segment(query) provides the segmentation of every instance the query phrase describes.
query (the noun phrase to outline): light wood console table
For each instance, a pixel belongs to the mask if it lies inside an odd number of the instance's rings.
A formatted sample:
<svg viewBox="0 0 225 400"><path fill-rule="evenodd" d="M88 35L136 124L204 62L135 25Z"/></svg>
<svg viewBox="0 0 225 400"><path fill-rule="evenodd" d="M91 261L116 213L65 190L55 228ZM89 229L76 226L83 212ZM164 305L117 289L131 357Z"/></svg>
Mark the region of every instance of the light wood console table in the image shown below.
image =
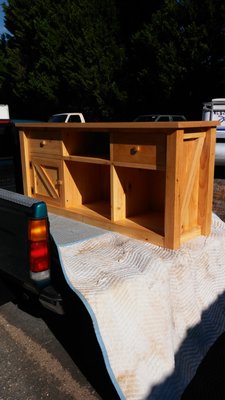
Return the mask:
<svg viewBox="0 0 225 400"><path fill-rule="evenodd" d="M176 250L184 242L198 235L208 235L211 227L215 147L215 141L217 121L190 121L192 122L118 123L47 123L17 124L20 136L24 189L25 194L46 201L49 210L88 223L144 240L148 240L154 244Z"/></svg>

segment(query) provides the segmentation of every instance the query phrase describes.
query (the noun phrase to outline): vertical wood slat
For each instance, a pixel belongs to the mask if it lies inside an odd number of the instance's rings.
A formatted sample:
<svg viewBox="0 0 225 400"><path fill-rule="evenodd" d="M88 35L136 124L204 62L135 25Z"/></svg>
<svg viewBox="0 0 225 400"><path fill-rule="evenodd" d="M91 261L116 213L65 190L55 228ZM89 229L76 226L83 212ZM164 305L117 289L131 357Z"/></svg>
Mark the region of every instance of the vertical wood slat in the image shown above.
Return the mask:
<svg viewBox="0 0 225 400"><path fill-rule="evenodd" d="M171 134L167 136L167 144L166 167L166 182L165 205L165 231L164 238L165 247L176 249L180 246L181 215L181 184L180 180L182 179L182 166L183 134L184 134L182 130L176 130Z"/></svg>
<svg viewBox="0 0 225 400"><path fill-rule="evenodd" d="M215 145L216 141L215 128L212 128L207 130L200 162L200 167L199 190L199 224L201 227L201 231L202 235L208 235L211 229L212 213L213 189L213 183L215 163L214 164L215 156Z"/></svg>
<svg viewBox="0 0 225 400"><path fill-rule="evenodd" d="M21 163L22 167L23 183L23 190L24 194L28 196L32 196L31 181L30 177L31 177L30 173L29 172L30 168L29 153L29 139L27 135L26 135L24 131L20 131L19 135L20 145Z"/></svg>
<svg viewBox="0 0 225 400"><path fill-rule="evenodd" d="M111 185L111 220L114 222L125 219L126 217L126 198L123 187L120 181L116 168L112 164L111 169L111 179L110 177Z"/></svg>

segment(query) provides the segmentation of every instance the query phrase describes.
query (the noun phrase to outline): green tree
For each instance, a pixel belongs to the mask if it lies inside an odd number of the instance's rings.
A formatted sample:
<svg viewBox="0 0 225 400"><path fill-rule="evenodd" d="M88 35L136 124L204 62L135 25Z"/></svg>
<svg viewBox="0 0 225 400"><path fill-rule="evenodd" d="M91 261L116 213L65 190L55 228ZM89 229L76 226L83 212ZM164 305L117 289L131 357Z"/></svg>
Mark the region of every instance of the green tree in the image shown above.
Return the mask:
<svg viewBox="0 0 225 400"><path fill-rule="evenodd" d="M201 1L187 0L181 2L182 6L183 36L184 37L182 50L183 58L183 65L186 66L186 80L185 85L191 96L201 101L210 99L213 97L223 97L225 88L224 86L225 80L224 72L225 66L225 3L221 0L207 0Z"/></svg>
<svg viewBox="0 0 225 400"><path fill-rule="evenodd" d="M149 20L144 22L142 27L131 36L131 53L133 57L131 77L140 109L145 111L150 110L163 112L183 112L187 110L191 113L195 107L200 109L202 100L210 99L213 94L217 97L222 95L224 68L225 43L224 28L225 19L224 4L221 0L214 1L210 0L197 1L187 0L180 1L170 0L165 0L161 6L151 14Z"/></svg>
<svg viewBox="0 0 225 400"><path fill-rule="evenodd" d="M214 97L224 97L225 85L225 3L221 0L155 0L151 1L125 0L34 0L9 0L5 6L6 26L11 35L1 40L0 53L0 94L7 97L16 110L23 109L32 115L38 112L40 116L46 117L54 111L77 110L96 115L102 119L130 118L140 112L180 112L194 115L193 110L201 110L201 102Z"/></svg>
<svg viewBox="0 0 225 400"><path fill-rule="evenodd" d="M33 2L26 0L9 0L7 6L5 3L6 26L11 35L8 40L7 54L8 90L14 99L29 107L30 112L39 109L39 113L44 115L47 110L57 111L70 109L85 110L104 117L111 118L125 99L125 95L118 86L120 69L123 62L123 50L120 45L114 0L98 0L94 2L86 0L67 0L63 2L50 0L37 0Z"/></svg>

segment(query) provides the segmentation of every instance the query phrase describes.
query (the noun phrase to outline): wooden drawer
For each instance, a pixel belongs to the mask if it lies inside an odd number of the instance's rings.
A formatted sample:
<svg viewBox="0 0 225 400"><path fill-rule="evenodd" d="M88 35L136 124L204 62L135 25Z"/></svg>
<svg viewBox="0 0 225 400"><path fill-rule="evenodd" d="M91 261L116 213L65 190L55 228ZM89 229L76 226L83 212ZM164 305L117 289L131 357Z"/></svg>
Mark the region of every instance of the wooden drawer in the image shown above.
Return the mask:
<svg viewBox="0 0 225 400"><path fill-rule="evenodd" d="M165 167L166 151L166 141L164 135L133 135L133 137L129 136L129 142L125 144L125 140L117 142L116 137L114 137L113 150L113 161L118 162L141 164L147 165L151 168L155 169L159 168L161 169Z"/></svg>
<svg viewBox="0 0 225 400"><path fill-rule="evenodd" d="M31 153L35 153L39 155L47 155L45 154L52 155L61 155L61 143L59 140L35 138L30 138L29 141L29 148Z"/></svg>

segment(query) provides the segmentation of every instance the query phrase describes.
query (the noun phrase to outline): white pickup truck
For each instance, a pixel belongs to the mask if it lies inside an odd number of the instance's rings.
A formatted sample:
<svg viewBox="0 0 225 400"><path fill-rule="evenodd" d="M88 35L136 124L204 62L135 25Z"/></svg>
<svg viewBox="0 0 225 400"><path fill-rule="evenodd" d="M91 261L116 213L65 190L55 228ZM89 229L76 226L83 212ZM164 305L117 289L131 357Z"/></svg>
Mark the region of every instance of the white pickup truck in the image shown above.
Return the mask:
<svg viewBox="0 0 225 400"><path fill-rule="evenodd" d="M213 120L219 120L220 124L217 128L216 131L216 142L215 165L218 166L225 166L225 98L216 98L208 102L203 103L202 118L202 120L208 121Z"/></svg>
<svg viewBox="0 0 225 400"><path fill-rule="evenodd" d="M48 121L49 122L65 122L63 123L76 122L85 123L85 121L84 117L82 113L62 113L58 114L55 114L50 117Z"/></svg>

